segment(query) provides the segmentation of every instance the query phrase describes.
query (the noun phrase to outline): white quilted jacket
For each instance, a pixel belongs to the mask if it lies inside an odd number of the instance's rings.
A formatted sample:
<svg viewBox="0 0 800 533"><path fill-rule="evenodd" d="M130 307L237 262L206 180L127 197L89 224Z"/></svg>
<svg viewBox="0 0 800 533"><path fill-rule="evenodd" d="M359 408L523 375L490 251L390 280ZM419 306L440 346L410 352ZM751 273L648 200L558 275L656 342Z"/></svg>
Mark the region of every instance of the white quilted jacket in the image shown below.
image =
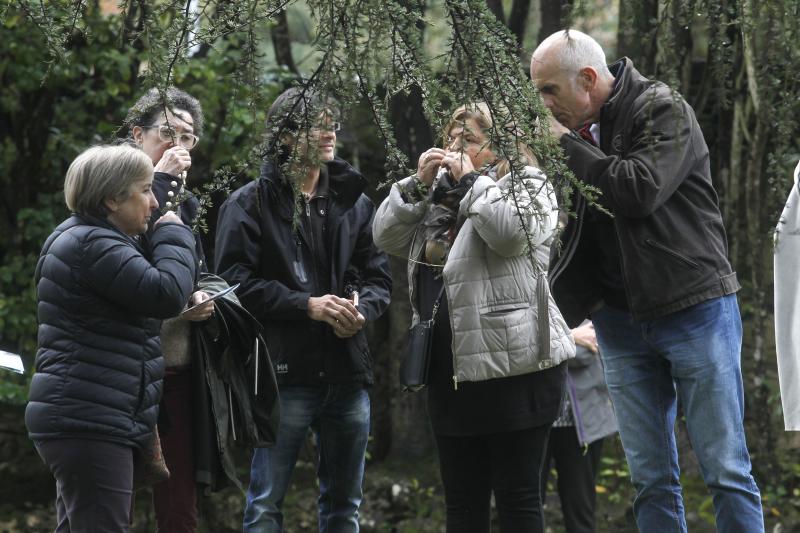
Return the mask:
<svg viewBox="0 0 800 533"><path fill-rule="evenodd" d="M800 195L800 162L794 172L793 185L776 229L774 253L774 316L778 370L785 425L786 431L800 431L800 274Z"/></svg>
<svg viewBox="0 0 800 533"><path fill-rule="evenodd" d="M570 331L550 295L545 270L559 212L552 188L538 168L526 167L523 175L516 178L515 194L511 194L511 174L496 182L488 176L480 176L460 204L459 215L467 217L451 248L443 273L453 335L454 381L479 381L528 373L551 367L575 356L575 348ZM419 258L424 243L417 231L430 205L430 197L417 203L405 203L401 193L414 177L409 177L393 185L389 195L379 207L373 223L373 237L376 244L388 253L405 258ZM408 273L414 324L420 321L415 301L417 262L408 261ZM531 262L523 222L528 229L537 266ZM546 315L539 313L546 303L548 310Z"/></svg>

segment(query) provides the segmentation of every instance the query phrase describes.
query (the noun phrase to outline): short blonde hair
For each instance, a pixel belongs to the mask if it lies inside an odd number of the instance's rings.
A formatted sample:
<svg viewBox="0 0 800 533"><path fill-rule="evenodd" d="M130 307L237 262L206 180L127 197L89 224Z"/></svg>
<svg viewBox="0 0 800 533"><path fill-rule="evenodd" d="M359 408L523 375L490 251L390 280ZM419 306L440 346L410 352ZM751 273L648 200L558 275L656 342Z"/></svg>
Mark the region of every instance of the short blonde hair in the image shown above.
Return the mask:
<svg viewBox="0 0 800 533"><path fill-rule="evenodd" d="M67 207L73 212L86 215L103 216L107 215L106 200L125 201L133 184L153 174L153 165L148 156L140 149L125 145L112 146L102 145L89 148L80 154L71 164L67 171L64 186L64 194Z"/></svg>
<svg viewBox="0 0 800 533"><path fill-rule="evenodd" d="M463 104L455 110L442 134L443 140L443 146L447 147L449 132L456 126L462 124L467 120L474 119L480 128L491 138L491 131L494 126L493 114L488 104L482 101ZM538 166L537 161L530 147L520 142L515 143L522 163L533 166ZM500 158L496 164L496 174L498 179L509 173L511 169L509 161L505 158ZM510 125L503 126L499 125L494 130L495 134L507 136L511 135Z"/></svg>

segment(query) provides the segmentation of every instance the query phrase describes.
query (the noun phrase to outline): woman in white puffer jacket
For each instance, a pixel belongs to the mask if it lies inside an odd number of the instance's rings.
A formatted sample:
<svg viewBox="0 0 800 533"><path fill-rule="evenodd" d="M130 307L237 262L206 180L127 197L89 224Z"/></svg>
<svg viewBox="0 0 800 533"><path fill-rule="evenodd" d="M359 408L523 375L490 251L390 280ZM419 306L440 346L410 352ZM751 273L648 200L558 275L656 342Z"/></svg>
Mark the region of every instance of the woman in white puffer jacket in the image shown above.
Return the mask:
<svg viewBox="0 0 800 533"><path fill-rule="evenodd" d="M502 531L543 531L539 479L549 427L558 414L565 371L561 363L575 355L571 334L549 294L545 268L559 213L552 187L540 170L530 165L512 175L509 162L498 158L489 139L489 130L510 132L510 128L494 127L488 106L482 102L458 107L445 131L444 149L432 148L420 155L417 174L396 183L376 214L372 229L375 243L388 253L407 258L413 323L430 319L437 302L428 390L428 409L436 438L447 505L448 532L489 532L490 495L494 492ZM536 162L527 147L518 147L527 164Z"/></svg>

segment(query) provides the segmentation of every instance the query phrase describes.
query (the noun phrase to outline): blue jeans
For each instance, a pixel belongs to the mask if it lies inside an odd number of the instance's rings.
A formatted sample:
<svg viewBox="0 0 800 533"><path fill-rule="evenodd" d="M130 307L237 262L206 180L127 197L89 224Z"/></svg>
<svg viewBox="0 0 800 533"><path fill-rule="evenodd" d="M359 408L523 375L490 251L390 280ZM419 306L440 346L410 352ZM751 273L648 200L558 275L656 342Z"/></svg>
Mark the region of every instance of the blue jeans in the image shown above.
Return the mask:
<svg viewBox="0 0 800 533"><path fill-rule="evenodd" d="M634 511L639 530L643 532L686 532L686 528L674 431L678 397L681 402L692 447L698 459L704 480L713 495L717 529L721 533L748 533L765 531L759 490L751 474L751 465L743 428L744 398L740 361L742 330L738 306L735 294L710 300L651 321L636 322L629 313L606 306L592 316L605 368L606 379L619 424L620 434L636 492Z"/></svg>
<svg viewBox="0 0 800 533"><path fill-rule="evenodd" d="M244 532L275 533L282 531L283 517L281 509L300 450L304 443L309 427L313 428L317 436L319 457L318 470L320 493L318 501L319 529L321 533L347 533L359 531L358 509L362 500L362 484L370 422L370 405L368 393L362 385L326 385L318 387L285 386L280 388L280 420L276 446L269 448L256 448L253 453L250 482L247 494L243 525Z"/></svg>

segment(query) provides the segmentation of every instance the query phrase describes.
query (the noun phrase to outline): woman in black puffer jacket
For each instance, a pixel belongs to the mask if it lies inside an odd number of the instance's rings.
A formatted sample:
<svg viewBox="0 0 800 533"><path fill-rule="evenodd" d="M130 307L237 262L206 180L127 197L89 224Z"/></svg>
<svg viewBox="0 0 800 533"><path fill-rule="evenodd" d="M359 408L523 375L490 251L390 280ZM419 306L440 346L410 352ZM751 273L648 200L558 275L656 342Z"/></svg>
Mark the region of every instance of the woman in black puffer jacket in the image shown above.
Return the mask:
<svg viewBox="0 0 800 533"><path fill-rule="evenodd" d="M141 150L126 146L91 147L71 163L64 186L66 204L74 214L55 229L44 245L35 273L38 301L39 345L26 414L26 425L40 455L57 480L58 531L128 531L132 491L134 454L151 441L158 412L164 368L159 341L159 319L177 315L189 299L195 278L196 260L192 233L173 212L157 220L148 251L141 249L136 236L145 232L152 212L158 205L152 193L153 166Z"/></svg>

